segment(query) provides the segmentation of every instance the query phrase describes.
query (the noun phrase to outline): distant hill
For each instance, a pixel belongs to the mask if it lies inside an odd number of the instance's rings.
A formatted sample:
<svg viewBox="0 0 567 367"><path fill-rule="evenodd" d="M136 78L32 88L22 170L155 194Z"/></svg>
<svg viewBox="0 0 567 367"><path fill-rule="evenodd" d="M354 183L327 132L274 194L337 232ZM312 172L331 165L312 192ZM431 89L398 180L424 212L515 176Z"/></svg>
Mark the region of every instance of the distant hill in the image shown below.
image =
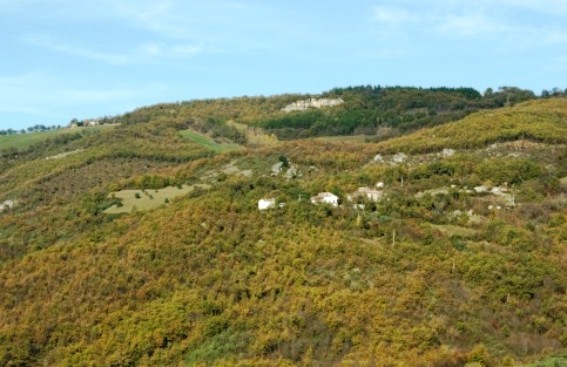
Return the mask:
<svg viewBox="0 0 567 367"><path fill-rule="evenodd" d="M353 365L462 366L537 366L563 362L567 347L567 250L567 98L537 99L525 90L509 88L483 95L469 88L445 89L357 87L331 90L318 96L292 95L184 102L144 107L115 118L120 126L59 137L48 134L35 144L0 149L0 365L11 366L179 366L349 366ZM342 99L340 105L289 112L281 111L286 105L311 98ZM338 196L340 205L315 204L309 199L325 191ZM259 211L258 200L273 202L273 208Z"/></svg>
<svg viewBox="0 0 567 367"><path fill-rule="evenodd" d="M459 119L479 109L489 109L518 103L536 98L532 92L516 88L505 88L484 96L472 88L430 88L362 86L360 87L338 88L317 95L286 95L267 97L247 97L228 99L197 100L172 104L163 104L139 109L121 116L117 121L128 124L165 120L195 126L201 129L211 129L211 124L217 126L231 120L240 123L261 128L283 140L318 136L362 134L374 135L379 128L393 128L395 134ZM344 102L327 108L313 108L289 112L286 107L293 103L320 97L330 99L339 99Z"/></svg>

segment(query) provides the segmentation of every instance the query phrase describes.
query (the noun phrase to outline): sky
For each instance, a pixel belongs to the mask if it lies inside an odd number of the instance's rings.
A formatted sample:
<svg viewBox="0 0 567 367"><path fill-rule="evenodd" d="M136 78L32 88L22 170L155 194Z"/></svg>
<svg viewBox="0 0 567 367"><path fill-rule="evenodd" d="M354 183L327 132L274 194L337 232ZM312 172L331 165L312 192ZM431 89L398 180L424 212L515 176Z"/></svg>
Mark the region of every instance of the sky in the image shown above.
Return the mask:
<svg viewBox="0 0 567 367"><path fill-rule="evenodd" d="M472 87L483 93L488 87L513 86L532 90L538 94L544 89L567 88L567 0L334 0L286 1L264 0L100 0L87 2L72 0L0 0L0 129L23 128L37 124L66 126L73 117L79 120L121 114L146 105L206 98L269 95L289 93L320 93L336 87L363 85L435 87Z"/></svg>

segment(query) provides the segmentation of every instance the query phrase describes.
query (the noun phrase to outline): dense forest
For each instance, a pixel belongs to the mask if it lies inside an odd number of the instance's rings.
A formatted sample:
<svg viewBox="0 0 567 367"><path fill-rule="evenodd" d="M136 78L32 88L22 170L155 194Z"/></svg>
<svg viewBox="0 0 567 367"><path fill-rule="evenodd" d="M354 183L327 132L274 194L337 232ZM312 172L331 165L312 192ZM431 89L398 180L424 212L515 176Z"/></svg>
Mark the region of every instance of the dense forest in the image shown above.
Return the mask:
<svg viewBox="0 0 567 367"><path fill-rule="evenodd" d="M13 135L0 136L0 365L11 366L461 366L551 366L567 364L567 122L567 98L553 91L537 99L532 92L513 87L480 93L470 88L355 87L334 89L318 96L292 95L192 101L151 106L107 119L108 128L34 132L40 140L20 145ZM314 97L342 101L336 106L285 112L286 105ZM323 191L337 195L339 206L310 200ZM267 210L258 209L259 199L274 200Z"/></svg>

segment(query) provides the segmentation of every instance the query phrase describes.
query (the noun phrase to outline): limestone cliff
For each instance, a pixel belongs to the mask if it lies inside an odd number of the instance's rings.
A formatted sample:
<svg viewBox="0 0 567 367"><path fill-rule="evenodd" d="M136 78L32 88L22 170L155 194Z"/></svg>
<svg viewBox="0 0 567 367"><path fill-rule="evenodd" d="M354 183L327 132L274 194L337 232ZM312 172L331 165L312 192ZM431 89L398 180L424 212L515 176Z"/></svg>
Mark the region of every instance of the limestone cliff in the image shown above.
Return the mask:
<svg viewBox="0 0 567 367"><path fill-rule="evenodd" d="M340 98L333 99L331 98L309 98L311 99L297 101L287 105L281 110L285 112L300 111L304 111L313 108L317 109L336 106L345 102Z"/></svg>

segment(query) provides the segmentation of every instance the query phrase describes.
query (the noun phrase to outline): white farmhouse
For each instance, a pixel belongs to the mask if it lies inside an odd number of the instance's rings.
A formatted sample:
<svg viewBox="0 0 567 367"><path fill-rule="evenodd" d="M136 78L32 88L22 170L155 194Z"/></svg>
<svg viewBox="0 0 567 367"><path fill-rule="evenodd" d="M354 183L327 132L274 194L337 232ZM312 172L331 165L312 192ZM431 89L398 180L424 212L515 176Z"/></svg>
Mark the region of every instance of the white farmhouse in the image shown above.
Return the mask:
<svg viewBox="0 0 567 367"><path fill-rule="evenodd" d="M321 192L315 196L310 199L311 203L316 204L329 204L336 207L339 205L339 197L329 192Z"/></svg>
<svg viewBox="0 0 567 367"><path fill-rule="evenodd" d="M261 210L266 210L271 209L276 207L276 202L275 198L270 198L268 199L260 199L258 202L258 210L263 211Z"/></svg>

